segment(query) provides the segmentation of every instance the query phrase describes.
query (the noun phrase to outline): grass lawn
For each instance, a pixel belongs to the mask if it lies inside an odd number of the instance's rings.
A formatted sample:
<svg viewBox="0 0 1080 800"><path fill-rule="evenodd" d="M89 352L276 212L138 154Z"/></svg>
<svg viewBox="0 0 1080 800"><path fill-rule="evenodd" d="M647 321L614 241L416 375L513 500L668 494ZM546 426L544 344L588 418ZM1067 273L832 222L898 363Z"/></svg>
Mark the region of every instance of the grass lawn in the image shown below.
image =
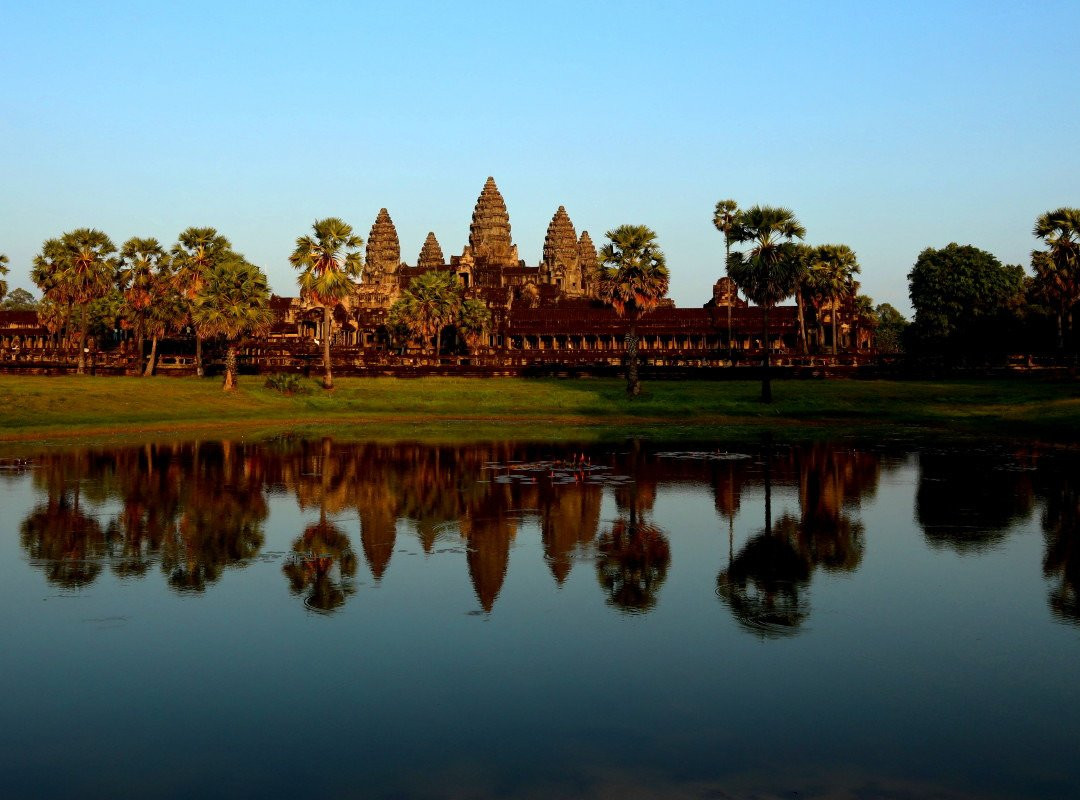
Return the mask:
<svg viewBox="0 0 1080 800"><path fill-rule="evenodd" d="M531 438L590 438L602 432L654 436L720 436L740 430L783 429L790 433L835 432L988 435L1080 443L1080 383L1031 381L775 381L775 403L760 404L758 382L661 381L645 383L643 395L634 401L627 400L621 379L490 379L444 378L406 379L337 379L335 391L325 393L312 378L310 394L284 396L263 386L263 378L242 375L237 393L223 394L219 379L0 376L0 442L209 431L239 434L262 429L301 429L374 438L442 434L451 438L490 437Z"/></svg>

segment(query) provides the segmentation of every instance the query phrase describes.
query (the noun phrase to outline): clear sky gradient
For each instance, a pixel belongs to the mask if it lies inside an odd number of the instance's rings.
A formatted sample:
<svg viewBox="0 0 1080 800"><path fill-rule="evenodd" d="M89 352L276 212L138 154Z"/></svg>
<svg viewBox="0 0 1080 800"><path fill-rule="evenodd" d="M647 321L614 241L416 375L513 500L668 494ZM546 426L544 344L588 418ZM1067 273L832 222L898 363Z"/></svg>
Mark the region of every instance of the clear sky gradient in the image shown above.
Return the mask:
<svg viewBox="0 0 1080 800"><path fill-rule="evenodd" d="M847 242L859 255L864 292L908 311L906 274L921 249L957 241L990 250L1004 262L1028 265L1035 216L1049 209L1080 204L1080 2L737 3L703 2L593 3L278 3L8 2L0 6L0 250L11 258L9 285L30 288L29 265L44 239L77 227L100 227L119 245L130 236L155 236L168 247L185 226L213 225L267 272L277 294L295 294L295 275L286 258L316 217L341 216L365 238L380 206L388 207L400 234L403 260L414 263L426 233L433 229L448 256L465 246L472 207L488 174L495 176L510 211L513 236L526 263L538 263L548 222L560 203L599 246L605 231L623 223L643 223L656 230L671 270L671 294L679 305L701 305L723 270L723 241L710 222L717 199L789 206L806 226L810 243Z"/></svg>

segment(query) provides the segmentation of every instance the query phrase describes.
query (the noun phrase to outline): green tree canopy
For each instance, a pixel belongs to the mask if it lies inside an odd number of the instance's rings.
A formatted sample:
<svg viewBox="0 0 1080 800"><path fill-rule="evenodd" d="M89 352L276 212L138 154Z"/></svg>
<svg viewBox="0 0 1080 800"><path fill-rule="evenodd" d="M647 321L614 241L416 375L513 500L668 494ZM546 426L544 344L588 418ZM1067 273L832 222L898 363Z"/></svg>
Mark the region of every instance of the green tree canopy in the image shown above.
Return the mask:
<svg viewBox="0 0 1080 800"><path fill-rule="evenodd" d="M363 266L360 249L363 243L361 237L354 234L351 226L338 218L327 218L313 223L314 236L301 236L296 241L296 248L289 258L291 264L300 271L298 282L301 298L324 309L323 329L324 388L329 389L333 387L330 352L334 308L355 291L354 280L360 280Z"/></svg>
<svg viewBox="0 0 1080 800"><path fill-rule="evenodd" d="M91 323L90 308L92 303L105 297L114 289L117 268L116 247L105 233L94 229L84 228L65 233L60 238L47 240L34 260L31 275L33 281L41 289L53 312L56 329L65 328L78 333L78 374L85 374L86 362L86 343Z"/></svg>
<svg viewBox="0 0 1080 800"><path fill-rule="evenodd" d="M180 234L177 242L171 250L172 268L174 281L186 304L188 320L194 326L193 314L196 296L202 289L209 271L218 264L243 257L233 251L230 241L213 227L189 227ZM203 376L202 343L203 338L196 327L196 369L199 376Z"/></svg>
<svg viewBox="0 0 1080 800"><path fill-rule="evenodd" d="M1063 350L1067 339L1072 333L1072 309L1080 300L1080 209L1064 207L1043 214L1035 221L1033 236L1043 240L1047 247L1046 251L1032 251L1032 264L1035 274L1035 283L1039 293L1053 310L1057 318L1057 330L1058 348Z"/></svg>
<svg viewBox="0 0 1080 800"><path fill-rule="evenodd" d="M666 295L669 287L669 275L666 265L666 259L656 240L656 233L645 225L623 225L605 233L609 240L598 253L603 269L598 293L601 300L614 308L617 314L628 318L627 337L627 393L632 398L640 395L640 381L638 375L637 355L638 339L635 324L640 317L655 308Z"/></svg>
<svg viewBox="0 0 1080 800"><path fill-rule="evenodd" d="M407 289L391 308L388 322L391 327L404 326L423 343L434 343L437 354L440 344L437 340L443 328L457 321L463 306L463 289L457 278L452 272L440 270L430 270L412 279Z"/></svg>
<svg viewBox="0 0 1080 800"><path fill-rule="evenodd" d="M5 276L8 274L9 270L7 266L9 260L6 254L0 254L0 276ZM8 287L7 282L0 278L0 301L3 301L6 295Z"/></svg>
<svg viewBox="0 0 1080 800"><path fill-rule="evenodd" d="M813 251L809 268L809 282L812 292L831 305L832 340L832 351L835 356L837 352L837 343L838 313L841 303L855 297L859 285L854 276L860 271L855 253L849 246L842 244L825 244L817 247Z"/></svg>
<svg viewBox="0 0 1080 800"><path fill-rule="evenodd" d="M805 238L806 231L791 210L781 207L755 206L739 214L738 223L731 234L732 242L750 245L746 253L738 251L730 253L727 264L727 273L750 299L763 308L763 339L762 402L772 402L772 395L769 368L768 312L770 308L793 294L798 286L800 274L805 265L802 252L793 240Z"/></svg>
<svg viewBox="0 0 1080 800"><path fill-rule="evenodd" d="M1002 344L1002 323L1008 322L1012 312L1023 302L1024 272L1020 266L1003 266L995 256L974 246L952 243L941 249L927 248L920 254L908 276L911 303L915 310L914 330L919 346L929 352L968 353L986 353Z"/></svg>
<svg viewBox="0 0 1080 800"><path fill-rule="evenodd" d="M875 322L875 340L878 351L884 353L896 353L903 352L904 348L903 343L904 333L910 322L894 307L888 303L881 303L874 308L872 316Z"/></svg>
<svg viewBox="0 0 1080 800"><path fill-rule="evenodd" d="M458 313L457 326L470 348L476 348L483 340L484 335L490 330L492 319L491 311L483 301L473 298L465 299Z"/></svg>
<svg viewBox="0 0 1080 800"><path fill-rule="evenodd" d="M10 292L0 305L0 309L11 311L31 311L36 309L38 304L32 293L22 288L16 288Z"/></svg>
<svg viewBox="0 0 1080 800"><path fill-rule="evenodd" d="M118 280L123 293L123 302L121 313L125 321L135 331L137 352L140 366L143 350L143 343L148 331L149 320L155 305L160 302L166 287L162 277L171 278L169 271L171 262L170 258L156 238L131 237L120 249L120 268Z"/></svg>
<svg viewBox="0 0 1080 800"><path fill-rule="evenodd" d="M235 258L216 265L205 274L203 286L195 297L192 317L199 334L205 338L224 337L227 346L226 371L224 387L226 392L235 389L236 359L236 346L238 338L246 334L260 335L268 330L274 318L269 305L270 294L265 274L257 267L239 258Z"/></svg>

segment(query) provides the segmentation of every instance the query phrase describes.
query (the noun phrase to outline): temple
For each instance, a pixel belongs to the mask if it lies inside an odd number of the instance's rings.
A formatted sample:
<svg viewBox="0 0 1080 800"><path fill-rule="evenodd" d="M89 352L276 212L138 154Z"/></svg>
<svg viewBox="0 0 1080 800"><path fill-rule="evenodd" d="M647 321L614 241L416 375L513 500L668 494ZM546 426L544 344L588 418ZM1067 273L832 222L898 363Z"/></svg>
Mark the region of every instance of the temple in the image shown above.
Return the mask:
<svg viewBox="0 0 1080 800"><path fill-rule="evenodd" d="M599 299L601 265L589 231L578 232L565 206L559 205L548 226L538 264L527 266L512 238L509 209L494 179L489 176L474 206L467 241L460 254L446 257L435 232L429 232L413 265L402 260L400 239L388 208L380 209L367 236L364 272L352 296L334 308L332 331L323 331L323 311L299 298L273 297L276 321L269 335L247 343L240 360L244 368L260 371L308 371L321 359L318 342L331 335L333 367L338 374L408 374L433 372L475 374L608 374L620 370L625 354L626 322ZM832 314L837 314L838 355L802 353L797 308L788 305L770 310L767 336L762 331L762 310L740 299L734 282L724 276L715 283L711 298L698 308L678 308L668 298L638 322L639 355L644 371L695 371L756 365L767 345L777 364L795 367L850 366L866 362L873 351L872 330L851 305L813 310L821 344L831 346ZM415 278L429 271L450 271L461 284L465 298L483 301L493 317L484 336L469 341L449 324L432 343L401 340L388 328L388 311ZM25 367L64 371L70 344L38 325L31 312L0 312L0 368ZM110 341L98 341L95 364L99 371L122 371L132 359L130 338L121 331ZM160 370L182 373L193 367L193 349L182 333L161 347Z"/></svg>

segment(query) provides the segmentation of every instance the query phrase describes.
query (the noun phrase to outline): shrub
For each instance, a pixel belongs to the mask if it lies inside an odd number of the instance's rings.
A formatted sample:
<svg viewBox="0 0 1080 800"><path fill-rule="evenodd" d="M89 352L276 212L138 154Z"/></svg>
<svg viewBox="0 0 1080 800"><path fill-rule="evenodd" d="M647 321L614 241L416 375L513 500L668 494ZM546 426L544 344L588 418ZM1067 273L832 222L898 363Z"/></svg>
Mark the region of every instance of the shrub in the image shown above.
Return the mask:
<svg viewBox="0 0 1080 800"><path fill-rule="evenodd" d="M266 388L272 389L277 391L284 395L305 394L309 394L311 389L303 384L302 378L299 374L289 373L277 373L267 377L265 384Z"/></svg>

